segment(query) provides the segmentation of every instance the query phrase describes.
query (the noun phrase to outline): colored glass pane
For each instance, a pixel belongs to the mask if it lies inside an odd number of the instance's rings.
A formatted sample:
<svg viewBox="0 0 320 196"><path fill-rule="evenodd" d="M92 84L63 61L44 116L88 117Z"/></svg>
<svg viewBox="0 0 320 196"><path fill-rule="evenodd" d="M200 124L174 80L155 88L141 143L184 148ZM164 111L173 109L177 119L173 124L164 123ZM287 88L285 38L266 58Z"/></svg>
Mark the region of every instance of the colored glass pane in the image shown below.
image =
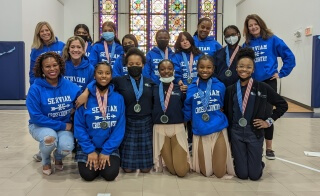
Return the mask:
<svg viewBox="0 0 320 196"><path fill-rule="evenodd" d="M99 31L101 36L102 30L102 24L107 21L111 21L115 23L116 27L117 30L118 28L117 14L118 12L118 0L100 0L99 3Z"/></svg>
<svg viewBox="0 0 320 196"><path fill-rule="evenodd" d="M216 37L216 33L217 29L216 27L217 21L216 22L217 14L217 0L199 0L198 3L198 9L199 7L198 13L198 17L199 19L205 17L206 17L210 18L213 23L213 27L210 33L210 35L212 35Z"/></svg>

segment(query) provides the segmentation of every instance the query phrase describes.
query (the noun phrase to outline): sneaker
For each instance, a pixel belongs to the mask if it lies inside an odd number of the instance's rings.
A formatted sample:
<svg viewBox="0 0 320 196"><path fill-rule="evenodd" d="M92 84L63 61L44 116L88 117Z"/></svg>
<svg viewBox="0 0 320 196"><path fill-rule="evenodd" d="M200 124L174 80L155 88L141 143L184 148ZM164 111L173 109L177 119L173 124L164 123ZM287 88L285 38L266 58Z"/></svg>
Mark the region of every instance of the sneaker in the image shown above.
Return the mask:
<svg viewBox="0 0 320 196"><path fill-rule="evenodd" d="M37 162L41 162L42 160L42 158L40 152L39 152L33 156L33 159Z"/></svg>
<svg viewBox="0 0 320 196"><path fill-rule="evenodd" d="M268 150L267 148L265 157L269 160L274 160L275 159L275 155L273 150L269 149Z"/></svg>

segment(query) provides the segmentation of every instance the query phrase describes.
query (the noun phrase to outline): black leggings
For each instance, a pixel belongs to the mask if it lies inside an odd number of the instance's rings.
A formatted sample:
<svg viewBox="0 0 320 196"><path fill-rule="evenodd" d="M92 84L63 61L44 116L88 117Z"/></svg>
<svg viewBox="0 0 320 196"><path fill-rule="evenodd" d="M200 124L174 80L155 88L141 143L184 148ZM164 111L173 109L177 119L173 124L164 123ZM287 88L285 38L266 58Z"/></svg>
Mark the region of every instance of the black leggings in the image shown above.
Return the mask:
<svg viewBox="0 0 320 196"><path fill-rule="evenodd" d="M265 139L267 140L271 140L273 139L274 125L270 126L269 128L265 128ZM277 79L272 80L268 79L264 81L263 82L267 84L277 92ZM269 117L270 117L272 113L273 107L271 104L267 103L266 110L266 116Z"/></svg>
<svg viewBox="0 0 320 196"><path fill-rule="evenodd" d="M80 175L85 181L93 181L99 174L107 181L112 181L117 177L119 173L120 163L120 158L116 156L112 155L110 157L110 162L111 166L106 165L105 169L95 171L94 169L90 170L89 167L90 166L86 167L86 163L80 162L78 162L78 167Z"/></svg>

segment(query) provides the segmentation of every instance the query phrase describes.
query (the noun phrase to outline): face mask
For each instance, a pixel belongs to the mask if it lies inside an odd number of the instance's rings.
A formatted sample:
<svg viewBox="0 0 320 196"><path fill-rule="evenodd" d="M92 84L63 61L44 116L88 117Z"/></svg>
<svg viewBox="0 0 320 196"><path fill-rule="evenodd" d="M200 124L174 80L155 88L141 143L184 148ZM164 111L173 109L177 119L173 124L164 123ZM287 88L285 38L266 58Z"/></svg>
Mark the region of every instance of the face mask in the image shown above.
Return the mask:
<svg viewBox="0 0 320 196"><path fill-rule="evenodd" d="M239 39L239 37L237 36L231 36L227 38L225 38L226 43L230 44L228 45L233 45L237 43Z"/></svg>
<svg viewBox="0 0 320 196"><path fill-rule="evenodd" d="M128 67L128 71L129 75L133 77L137 77L141 75L142 71L142 67L138 66L131 66L133 67Z"/></svg>
<svg viewBox="0 0 320 196"><path fill-rule="evenodd" d="M88 40L88 36L84 35L78 35L78 37L81 37L86 43Z"/></svg>
<svg viewBox="0 0 320 196"><path fill-rule="evenodd" d="M175 79L174 75L170 77L165 77L167 78L163 77L159 77L161 78L159 80L164 83L170 83Z"/></svg>
<svg viewBox="0 0 320 196"><path fill-rule="evenodd" d="M114 33L115 32L103 32L102 35L103 39L107 41L113 41L115 36Z"/></svg>
<svg viewBox="0 0 320 196"><path fill-rule="evenodd" d="M157 44L160 49L163 50L168 46L169 40L157 40Z"/></svg>
<svg viewBox="0 0 320 196"><path fill-rule="evenodd" d="M125 45L127 46L123 46L124 52L127 53L127 51L131 48L135 47L135 45Z"/></svg>
<svg viewBox="0 0 320 196"><path fill-rule="evenodd" d="M109 84L108 84L104 86L103 86L97 82L96 83L96 87L101 91L103 91L108 88Z"/></svg>

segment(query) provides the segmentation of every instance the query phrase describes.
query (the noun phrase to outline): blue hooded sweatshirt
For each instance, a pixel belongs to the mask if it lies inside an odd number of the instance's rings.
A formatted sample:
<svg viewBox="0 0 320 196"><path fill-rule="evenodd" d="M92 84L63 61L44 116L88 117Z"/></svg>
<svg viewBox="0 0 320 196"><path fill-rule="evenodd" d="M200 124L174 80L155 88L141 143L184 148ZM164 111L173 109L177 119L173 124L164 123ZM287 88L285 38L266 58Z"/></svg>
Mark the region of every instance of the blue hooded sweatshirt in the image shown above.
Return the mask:
<svg viewBox="0 0 320 196"><path fill-rule="evenodd" d="M66 128L66 123L70 123L70 112L74 107L74 103L77 97L80 95L81 91L77 85L62 77L59 77L58 86L53 86L47 82L45 78L36 78L33 85L32 84L27 95L26 104L30 117L29 124L36 124L37 126L50 128L56 131L65 130Z"/></svg>
<svg viewBox="0 0 320 196"><path fill-rule="evenodd" d="M190 55L190 53L186 53L186 56L188 61L188 65L186 66L184 62L182 52L179 52L174 54L172 61L174 64L175 75L175 79L174 82L177 83L178 83L181 79L185 86L186 85L191 85L189 84L188 84L187 80L189 76L189 74L187 66L189 67ZM203 55L204 54L200 54L198 55L193 57L192 74L191 72L192 82L193 84L197 79L198 75L197 68L197 64L199 57Z"/></svg>
<svg viewBox="0 0 320 196"><path fill-rule="evenodd" d="M89 58L91 64L95 67L98 62L108 62L107 58L106 57L104 45L104 40L102 39L94 44L92 47ZM113 57L109 60L111 60L110 65L113 67L115 61L122 53L123 55L123 47L119 44L115 42L114 42L116 46L115 47L115 51ZM109 55L111 55L112 49L112 44L108 44L108 47Z"/></svg>
<svg viewBox="0 0 320 196"><path fill-rule="evenodd" d="M29 79L30 87L34 82L35 78L34 74L33 69L34 68L36 59L42 54L43 54L50 51L55 52L61 56L62 56L62 52L65 45L63 42L59 41L57 37L56 36L56 41L53 43L49 45L43 45L43 47L38 49L32 48L30 56L30 66L29 75Z"/></svg>
<svg viewBox="0 0 320 196"><path fill-rule="evenodd" d="M224 113L220 110L223 106L225 93L226 88L225 88L224 84L214 77L212 77L212 84L211 88L212 90L210 94L210 99L207 111L206 111L209 115L210 119L206 122L202 120L202 116L205 112L202 105L201 99L198 92L198 87L196 83L191 84L188 88L185 102L184 103L184 109L183 109L185 121L192 120L192 130L195 135L203 136L218 132L229 126L228 125L228 120ZM205 91L207 86L207 82L203 81L204 80L199 79L199 88L203 91Z"/></svg>
<svg viewBox="0 0 320 196"><path fill-rule="evenodd" d="M159 62L163 60L164 59L162 56L158 47L154 47L147 53L146 58L146 64L144 65L143 72L143 76L144 76L153 80L153 82L159 85L160 83L160 79L159 81L160 75L159 76L158 66ZM174 55L173 50L172 52L171 48L167 47L168 49L168 59L172 60L172 59Z"/></svg>
<svg viewBox="0 0 320 196"><path fill-rule="evenodd" d="M205 54L212 56L216 53L215 52L221 48L222 48L221 44L217 42L213 36L206 36L208 37L203 40L200 40L197 35L194 35L193 37L195 44L196 47Z"/></svg>
<svg viewBox="0 0 320 196"><path fill-rule="evenodd" d="M89 63L89 59L85 56L83 58L82 56L81 62L78 66L74 66L74 65L71 60L68 60L66 61L65 70L66 68L65 72L64 77L72 82L76 84L80 87L82 91L85 90L86 86L94 79L94 67Z"/></svg>
<svg viewBox="0 0 320 196"><path fill-rule="evenodd" d="M102 149L100 153L107 155L111 155L114 151L118 149L123 139L125 131L125 106L123 97L119 93L115 92L113 84L110 84L108 88L109 88L107 104L107 111L105 119L102 117L96 97L96 83L88 86L90 94L88 98L87 109L82 106L76 111L74 119L74 137L78 140L78 144L80 145L83 152L89 154L93 152L98 148ZM100 122L105 121L109 124L107 129L100 129Z"/></svg>
<svg viewBox="0 0 320 196"><path fill-rule="evenodd" d="M124 63L124 54L121 54L115 61L114 65L113 66L112 73L112 77L118 77L126 75L128 75L128 71L127 67Z"/></svg>
<svg viewBox="0 0 320 196"><path fill-rule="evenodd" d="M87 42L88 44L85 54L87 58L88 57L89 58L91 52L92 46L92 42Z"/></svg>
<svg viewBox="0 0 320 196"><path fill-rule="evenodd" d="M250 40L249 44L244 43L242 47L251 47L255 52L255 69L252 75L253 78L259 81L263 81L268 79L272 77L276 73L278 73L278 64L277 57L281 57L283 64L282 68L280 69L279 76L280 78L288 76L296 65L295 60L295 56L289 48L284 42L283 40L274 35L266 40L262 39L262 37L254 38Z"/></svg>

